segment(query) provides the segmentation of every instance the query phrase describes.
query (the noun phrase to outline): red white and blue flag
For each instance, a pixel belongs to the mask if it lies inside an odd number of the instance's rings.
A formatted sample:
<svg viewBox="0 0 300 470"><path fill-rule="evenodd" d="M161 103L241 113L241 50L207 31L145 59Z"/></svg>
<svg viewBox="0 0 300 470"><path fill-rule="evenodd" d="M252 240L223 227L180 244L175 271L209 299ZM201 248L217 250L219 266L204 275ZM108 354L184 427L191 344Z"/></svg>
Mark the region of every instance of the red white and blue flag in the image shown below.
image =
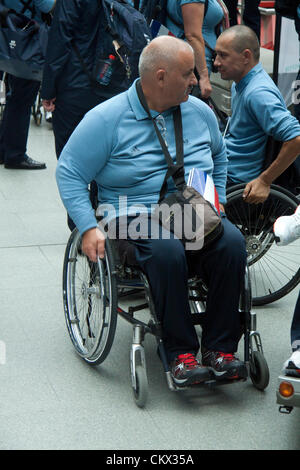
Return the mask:
<svg viewBox="0 0 300 470"><path fill-rule="evenodd" d="M156 20L152 20L150 24L151 34L152 34L152 38L154 38L157 36L166 35L175 36L169 29Z"/></svg>
<svg viewBox="0 0 300 470"><path fill-rule="evenodd" d="M211 202L218 212L220 214L219 199L218 194L216 189L212 178L205 172L197 168L192 168L189 173L188 182L187 181L188 186L194 187L207 201Z"/></svg>

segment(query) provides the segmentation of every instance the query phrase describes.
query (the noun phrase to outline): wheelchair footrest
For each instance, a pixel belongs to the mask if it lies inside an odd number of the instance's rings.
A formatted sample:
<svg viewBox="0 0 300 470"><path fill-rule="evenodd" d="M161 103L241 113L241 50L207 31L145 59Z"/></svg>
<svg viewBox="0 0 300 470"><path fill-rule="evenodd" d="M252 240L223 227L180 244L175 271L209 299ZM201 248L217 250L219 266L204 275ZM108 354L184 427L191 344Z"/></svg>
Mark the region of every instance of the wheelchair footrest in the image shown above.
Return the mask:
<svg viewBox="0 0 300 470"><path fill-rule="evenodd" d="M209 388L213 388L217 386L236 383L239 382L243 382L247 381L247 378L242 378L238 379L223 379L221 380L211 379L204 382L181 387L177 386L173 381L173 387L168 387L174 391L181 391L185 390L198 388L203 387L205 386Z"/></svg>

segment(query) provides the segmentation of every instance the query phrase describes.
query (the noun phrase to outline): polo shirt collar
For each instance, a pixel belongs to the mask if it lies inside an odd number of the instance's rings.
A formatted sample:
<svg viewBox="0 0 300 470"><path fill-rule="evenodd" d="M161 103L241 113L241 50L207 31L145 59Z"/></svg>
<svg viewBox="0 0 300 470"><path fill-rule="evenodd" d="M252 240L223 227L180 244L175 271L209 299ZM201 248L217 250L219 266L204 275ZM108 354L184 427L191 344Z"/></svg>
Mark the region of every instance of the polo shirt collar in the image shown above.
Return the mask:
<svg viewBox="0 0 300 470"><path fill-rule="evenodd" d="M253 67L248 73L245 77L243 77L241 81L235 84L236 91L238 92L242 92L243 90L257 73L258 73L262 70L262 66L261 63L259 63Z"/></svg>

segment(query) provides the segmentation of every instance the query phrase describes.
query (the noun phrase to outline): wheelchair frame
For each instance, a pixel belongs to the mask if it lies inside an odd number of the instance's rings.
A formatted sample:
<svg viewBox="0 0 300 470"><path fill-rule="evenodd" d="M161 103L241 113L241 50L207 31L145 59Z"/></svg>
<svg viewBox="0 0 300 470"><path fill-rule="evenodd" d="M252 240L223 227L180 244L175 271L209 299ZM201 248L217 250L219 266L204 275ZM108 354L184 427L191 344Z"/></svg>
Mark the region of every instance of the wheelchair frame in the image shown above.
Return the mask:
<svg viewBox="0 0 300 470"><path fill-rule="evenodd" d="M109 353L113 344L116 328L118 314L133 326L133 339L130 351L130 358L131 378L133 394L136 404L140 407L144 407L148 397L148 380L146 370L146 362L143 343L146 334L152 334L156 339L159 353L165 374L168 387L171 391L184 390L174 383L166 357L162 337L161 325L156 315L148 281L145 275L138 268L121 265L114 241L106 239L105 258L95 263L90 262L81 250L81 237L76 228L70 236L65 252L63 271L63 297L65 317L69 335L77 353L81 357L89 364L95 366L101 364ZM251 289L248 269L246 269L243 289L241 293L240 310L243 325L244 345L244 361L253 384L258 390L263 390L269 385L269 371L267 363L264 357L260 335L256 328L256 314L251 311ZM189 298L194 325L201 325L205 314L205 302L207 289L198 277L189 278ZM137 305L131 305L125 310L118 301L130 297L137 292L144 293L145 301ZM148 323L137 318L137 313L147 308L151 311ZM222 380L218 381L214 378L203 384L210 386L234 382L231 380Z"/></svg>

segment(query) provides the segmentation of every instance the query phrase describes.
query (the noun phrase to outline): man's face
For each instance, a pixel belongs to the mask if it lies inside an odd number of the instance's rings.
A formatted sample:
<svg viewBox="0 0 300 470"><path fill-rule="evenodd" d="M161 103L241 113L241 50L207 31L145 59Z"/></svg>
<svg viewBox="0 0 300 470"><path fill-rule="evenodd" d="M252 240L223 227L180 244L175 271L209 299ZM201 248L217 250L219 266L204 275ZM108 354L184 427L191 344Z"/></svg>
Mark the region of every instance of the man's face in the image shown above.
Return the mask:
<svg viewBox="0 0 300 470"><path fill-rule="evenodd" d="M187 101L190 93L193 87L197 84L197 80L194 74L194 56L192 51L186 50L188 51L181 51L179 54L179 58L178 62L175 67L169 68L165 73L165 96L167 100L170 104L170 106L174 106L178 105L183 102Z"/></svg>
<svg viewBox="0 0 300 470"><path fill-rule="evenodd" d="M235 51L232 46L232 35L227 34L218 38L215 49L217 55L214 64L218 69L221 75L221 78L225 80L232 80L236 82L239 82L247 72L247 63L245 60L245 55L243 50L241 53Z"/></svg>

